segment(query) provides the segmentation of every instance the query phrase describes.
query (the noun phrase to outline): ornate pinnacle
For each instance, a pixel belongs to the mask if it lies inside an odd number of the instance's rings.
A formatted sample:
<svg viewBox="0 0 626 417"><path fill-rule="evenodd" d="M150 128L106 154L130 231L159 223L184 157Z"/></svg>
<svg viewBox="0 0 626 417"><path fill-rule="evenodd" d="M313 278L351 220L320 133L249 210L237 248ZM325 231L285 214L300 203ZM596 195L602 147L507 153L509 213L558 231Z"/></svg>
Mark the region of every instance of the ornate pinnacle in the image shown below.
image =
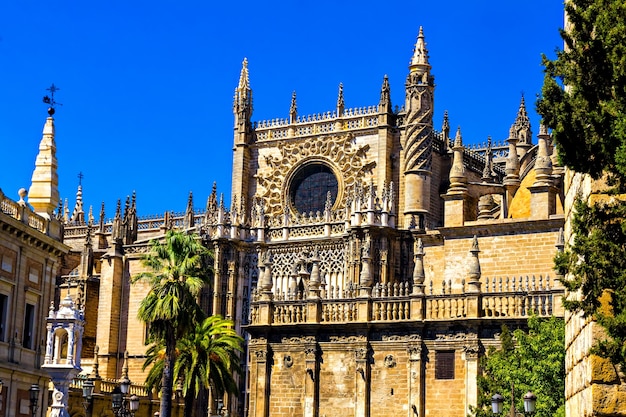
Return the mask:
<svg viewBox="0 0 626 417"><path fill-rule="evenodd" d="M295 89L292 93L292 95L290 109L289 113L290 117L290 123L295 123L297 119L297 108L296 97L296 93Z"/></svg>
<svg viewBox="0 0 626 417"><path fill-rule="evenodd" d="M442 127L442 131L444 135L444 139L446 142L446 146L448 146L449 135L450 129L449 121L448 112L446 109L444 112Z"/></svg>
<svg viewBox="0 0 626 417"><path fill-rule="evenodd" d="M454 146L455 148L463 146L462 141L461 129L459 125L456 132L454 143Z"/></svg>
<svg viewBox="0 0 626 417"><path fill-rule="evenodd" d="M476 235L474 235L472 243L472 247L470 250L470 259L468 275L469 280L468 283L468 292L480 292L480 282L481 272L480 263L478 255L480 251L479 249L478 240Z"/></svg>
<svg viewBox="0 0 626 417"><path fill-rule="evenodd" d="M418 66L430 66L428 60L428 51L426 47L425 39L422 26L420 26L417 41L415 45L414 50L413 56L410 64L410 68Z"/></svg>
<svg viewBox="0 0 626 417"><path fill-rule="evenodd" d="M482 175L482 179L485 181L490 181L493 175L492 172L492 140L491 136L488 136L487 144L487 148L485 152L485 166Z"/></svg>
<svg viewBox="0 0 626 417"><path fill-rule="evenodd" d="M379 106L389 106L391 105L390 94L390 88L389 84L388 77L389 76L385 75L383 81L383 83L381 89Z"/></svg>
<svg viewBox="0 0 626 417"><path fill-rule="evenodd" d="M337 103L337 116L339 116L343 115L345 106L343 91L343 84L341 83L340 82L339 87Z"/></svg>

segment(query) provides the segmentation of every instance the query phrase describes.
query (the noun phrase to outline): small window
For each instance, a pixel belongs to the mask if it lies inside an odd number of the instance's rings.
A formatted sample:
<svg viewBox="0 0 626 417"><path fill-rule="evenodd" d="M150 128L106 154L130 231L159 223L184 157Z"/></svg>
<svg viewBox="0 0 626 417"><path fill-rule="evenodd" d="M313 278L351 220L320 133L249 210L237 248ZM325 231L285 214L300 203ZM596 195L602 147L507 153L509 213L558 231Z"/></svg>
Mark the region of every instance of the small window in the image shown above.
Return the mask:
<svg viewBox="0 0 626 417"><path fill-rule="evenodd" d="M455 351L436 351L435 356L435 379L449 380L455 378Z"/></svg>
<svg viewBox="0 0 626 417"><path fill-rule="evenodd" d="M6 254L2 256L2 264L1 266L3 271L5 271L8 273L12 273L13 271L13 258L9 255Z"/></svg>
<svg viewBox="0 0 626 417"><path fill-rule="evenodd" d="M35 307L34 305L27 303L25 308L24 325L24 329L22 343L23 347L29 349L33 349L34 343Z"/></svg>

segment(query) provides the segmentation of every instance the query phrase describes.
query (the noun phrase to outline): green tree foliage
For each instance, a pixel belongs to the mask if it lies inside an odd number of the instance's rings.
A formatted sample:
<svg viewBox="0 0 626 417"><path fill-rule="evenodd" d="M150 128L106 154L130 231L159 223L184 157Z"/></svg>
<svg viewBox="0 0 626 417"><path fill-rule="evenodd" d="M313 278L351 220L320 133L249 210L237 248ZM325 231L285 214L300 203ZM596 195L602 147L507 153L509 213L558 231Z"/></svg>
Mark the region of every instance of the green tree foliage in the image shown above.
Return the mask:
<svg viewBox="0 0 626 417"><path fill-rule="evenodd" d="M626 183L626 2L612 0L569 0L564 3L570 26L560 32L566 47L561 51L557 51L557 60L550 60L544 57L545 75L542 97L537 101L537 109L547 127L551 128L553 137L558 147L558 152L562 163L578 172L587 173L596 178L608 173L612 182L623 192Z"/></svg>
<svg viewBox="0 0 626 417"><path fill-rule="evenodd" d="M569 272L568 279L562 283L571 291L580 291L582 297L578 300L566 300L565 307L571 310L582 310L586 316L592 316L604 327L609 338L601 341L595 346L592 352L611 359L614 364L620 364L622 369L626 369L626 204L620 200L615 200L604 203L588 204L579 198L575 203L575 215L572 222L572 229L575 233L573 243L565 252L558 254L555 260L558 269L564 272Z"/></svg>
<svg viewBox="0 0 626 417"><path fill-rule="evenodd" d="M176 343L186 334L194 330L195 326L205 317L197 302L197 298L202 288L210 282L209 269L205 260L210 257L210 253L202 244L197 236L179 231L167 231L163 241L155 240L151 242L151 251L141 260L150 270L134 277L134 282L141 280L148 282L150 290L139 306L138 318L148 324L149 334L148 342L163 344L164 348L161 389L161 400L160 413L161 417L171 417L174 371L174 363L176 356Z"/></svg>
<svg viewBox="0 0 626 417"><path fill-rule="evenodd" d="M219 316L210 316L199 323L192 332L188 333L177 342L176 349L177 354L174 369L174 380L180 382L185 403L185 416L190 417L194 409L194 401L201 390L212 388L218 397L225 393L237 393L238 388L232 372L241 373L239 352L242 352L243 339L234 331L232 321L224 319ZM144 370L150 367L146 382L148 388L161 389L161 379L164 363L164 348L162 344L152 344L147 353L147 358L144 364Z"/></svg>
<svg viewBox="0 0 626 417"><path fill-rule="evenodd" d="M565 385L564 359L565 355L564 334L564 320L557 318L543 319L532 317L528 321L529 331L525 332L519 329L511 333L507 327L503 326L501 336L501 345L499 349L490 348L486 356L482 357L480 365L482 373L478 378L479 396L477 408L471 410L474 417L492 417L491 398L496 392L504 397L504 414L508 415L511 404L511 388L513 384L515 397L515 406L518 411L523 411L523 396L530 390L537 396L537 412L535 417L563 417L565 413L565 401L564 397Z"/></svg>
<svg viewBox="0 0 626 417"><path fill-rule="evenodd" d="M608 195L626 193L626 2L612 0L568 0L565 4L569 26L560 32L566 47L557 53L557 59L552 61L544 57L545 77L542 96L536 104L546 126L551 128L562 163L578 172L589 174L594 178L606 177L608 187L604 192ZM575 203L572 230L575 239L572 246L556 258L557 268L569 278L565 283L569 290L580 293L579 301L566 303L566 308L582 310L586 316L593 316L604 326L610 339L596 346L595 352L612 359L613 363L626 365L626 202L623 198L599 198L593 204L580 199Z"/></svg>

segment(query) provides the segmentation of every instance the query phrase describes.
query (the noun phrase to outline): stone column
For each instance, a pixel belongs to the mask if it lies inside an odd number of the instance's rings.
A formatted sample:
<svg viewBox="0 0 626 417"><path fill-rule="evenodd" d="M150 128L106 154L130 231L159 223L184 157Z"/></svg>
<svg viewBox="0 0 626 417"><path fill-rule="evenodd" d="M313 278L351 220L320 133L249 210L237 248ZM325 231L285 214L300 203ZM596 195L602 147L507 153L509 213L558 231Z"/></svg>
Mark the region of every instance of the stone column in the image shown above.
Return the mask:
<svg viewBox="0 0 626 417"><path fill-rule="evenodd" d="M254 403L250 402L249 417L269 417L269 401L270 373L268 369L269 357L269 347L265 339L258 339L250 342L250 346L252 362L251 373L251 396L254 400Z"/></svg>
<svg viewBox="0 0 626 417"><path fill-rule="evenodd" d="M369 417L370 415L369 403L370 385L370 370L368 360L369 356L368 345L355 348L356 371L355 382L355 417Z"/></svg>
<svg viewBox="0 0 626 417"><path fill-rule="evenodd" d="M318 354L318 350L317 345L311 344L304 347L305 357L305 361L306 371L304 387L304 417L317 417L319 412L319 377Z"/></svg>
<svg viewBox="0 0 626 417"><path fill-rule="evenodd" d="M408 387L409 391L408 398L409 402L408 407L408 416L411 417L425 416L424 397L424 374L422 356L422 349L421 342L408 346L409 361L408 374Z"/></svg>
<svg viewBox="0 0 626 417"><path fill-rule="evenodd" d="M465 390L466 388L465 397L465 413L469 416L471 406L475 407L478 402L478 387L477 383L478 369L479 347L478 340L474 340L463 347L465 361Z"/></svg>

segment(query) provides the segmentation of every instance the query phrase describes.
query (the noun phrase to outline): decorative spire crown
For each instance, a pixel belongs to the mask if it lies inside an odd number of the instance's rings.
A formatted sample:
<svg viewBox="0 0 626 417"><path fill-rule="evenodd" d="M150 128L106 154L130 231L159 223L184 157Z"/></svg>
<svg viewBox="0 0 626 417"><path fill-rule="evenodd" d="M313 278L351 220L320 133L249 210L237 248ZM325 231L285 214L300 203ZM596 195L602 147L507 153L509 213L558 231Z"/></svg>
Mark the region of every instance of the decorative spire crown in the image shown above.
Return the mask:
<svg viewBox="0 0 626 417"><path fill-rule="evenodd" d="M410 67L412 69L416 67L430 67L428 59L429 58L422 26L420 26L418 37L414 48L413 55L411 60Z"/></svg>
<svg viewBox="0 0 626 417"><path fill-rule="evenodd" d="M341 83L340 82L339 87L337 103L337 115L339 116L343 114L345 107L344 97L343 90L343 84Z"/></svg>
<svg viewBox="0 0 626 417"><path fill-rule="evenodd" d="M379 106L390 106L391 104L390 93L390 89L388 77L389 76L385 75L383 81L381 89Z"/></svg>

